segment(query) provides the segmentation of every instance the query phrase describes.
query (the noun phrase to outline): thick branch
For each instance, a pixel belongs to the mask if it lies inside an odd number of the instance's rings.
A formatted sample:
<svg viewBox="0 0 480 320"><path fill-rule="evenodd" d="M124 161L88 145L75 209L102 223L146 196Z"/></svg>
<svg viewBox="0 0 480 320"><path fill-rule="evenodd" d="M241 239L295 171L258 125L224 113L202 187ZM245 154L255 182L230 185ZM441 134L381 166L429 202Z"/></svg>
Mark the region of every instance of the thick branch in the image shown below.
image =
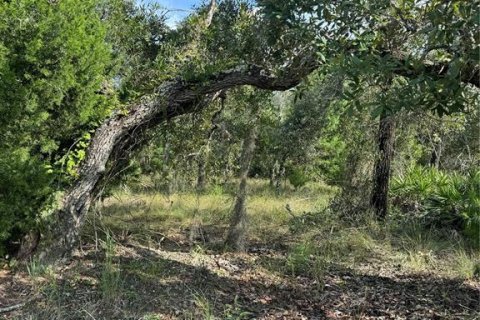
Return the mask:
<svg viewBox="0 0 480 320"><path fill-rule="evenodd" d="M208 27L211 25L213 19L214 13L216 9L217 5L216 4L216 0L211 0L210 3L208 12L207 17L205 23L207 28Z"/></svg>
<svg viewBox="0 0 480 320"><path fill-rule="evenodd" d="M272 90L287 90L299 84L301 80L316 68L314 60L307 59L285 70L278 76L258 66L252 65L239 66L233 69L212 76L206 81L186 81L179 79L166 82L159 87L154 95L147 97L132 105L128 114L119 113L115 114L97 129L88 149L86 159L79 170L79 177L75 184L64 196L61 202L61 206L57 212L58 217L57 222L52 231L54 238L47 250L41 253L40 257L49 260L57 260L73 250L78 240L80 230L91 202L98 190L97 185L105 176L107 162L114 154L117 159L128 157L131 145L141 145L145 137L144 133L150 128L164 121L177 116L197 111L205 105L201 101L223 90L237 86L246 85L251 85L261 89Z"/></svg>

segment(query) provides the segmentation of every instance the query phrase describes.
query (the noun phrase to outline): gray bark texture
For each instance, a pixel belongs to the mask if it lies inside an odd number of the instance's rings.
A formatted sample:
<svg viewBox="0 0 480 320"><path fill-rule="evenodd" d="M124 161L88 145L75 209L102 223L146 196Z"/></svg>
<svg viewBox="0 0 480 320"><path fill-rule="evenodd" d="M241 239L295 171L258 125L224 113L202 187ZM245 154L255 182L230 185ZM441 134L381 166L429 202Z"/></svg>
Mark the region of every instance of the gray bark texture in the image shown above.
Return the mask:
<svg viewBox="0 0 480 320"><path fill-rule="evenodd" d="M181 115L198 111L217 94L223 90L237 86L246 85L251 85L261 89L274 90L287 90L297 85L301 79L313 71L317 67L313 60L296 61L295 65L284 70L281 76L276 76L267 70L255 65L243 65L231 70L212 75L209 80L188 82L181 79L167 81L160 86L153 95L144 98L132 105L127 113L118 112L105 121L96 131L88 148L86 158L79 168L79 177L69 190L65 192L54 215L55 222L51 227L51 236L48 243L44 241L37 252L39 258L47 262L55 262L69 256L78 243L80 231L90 206L101 190L101 186L112 173L122 169L115 165L126 161L133 150L141 146L146 138L146 132L160 123Z"/></svg>
<svg viewBox="0 0 480 320"><path fill-rule="evenodd" d="M231 217L230 226L226 241L226 247L240 252L246 250L246 240L248 224L247 221L246 200L247 196L247 182L250 169L250 165L254 155L255 147L255 141L257 136L258 126L257 119L254 119L253 123L243 144L241 159L240 180L239 186L236 197L235 204Z"/></svg>

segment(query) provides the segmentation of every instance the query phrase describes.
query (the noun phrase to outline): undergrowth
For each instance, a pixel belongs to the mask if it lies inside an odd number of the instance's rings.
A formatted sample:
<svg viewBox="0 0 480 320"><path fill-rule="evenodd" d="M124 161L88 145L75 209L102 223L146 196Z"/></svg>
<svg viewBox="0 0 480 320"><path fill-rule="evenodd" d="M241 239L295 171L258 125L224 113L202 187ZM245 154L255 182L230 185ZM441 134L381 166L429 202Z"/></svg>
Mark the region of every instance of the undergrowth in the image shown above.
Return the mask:
<svg viewBox="0 0 480 320"><path fill-rule="evenodd" d="M162 313L137 311L127 314L123 311L127 303L140 307L145 305L160 287L169 289L162 298L188 300L188 304L176 306L184 319L248 319L252 317L244 303L233 296L218 301L212 291L204 290L207 284L202 277L219 277L217 281L226 281L227 272L247 263L254 274L263 274L282 283L289 283L307 277L318 293L325 290L330 275L343 269L352 274L418 274L477 281L480 273L480 253L464 236L462 231L425 224L423 219L416 215L408 217L398 210L394 210L387 221L381 223L368 213L360 212L354 217L344 216L327 205L335 193L335 189L320 185L309 184L298 190L285 190L280 198L266 186L266 181L253 181L247 211L250 217L249 244L258 254L237 255L223 252L221 246L226 228L233 198L227 187L215 188L201 195L187 192L168 196L156 193L132 193L123 191L106 200L98 211L91 213L88 226L82 237L95 252L91 265L79 265L66 276L57 274L34 259L27 266L28 275L36 282L35 290L45 299L45 308L39 311L42 316L49 315L51 319L101 318L100 313L119 318L162 319ZM190 244L187 239L194 209L208 239L203 243ZM67 307L77 289L86 287L91 294L80 309L73 312ZM163 250L166 256L127 256L131 246ZM193 273L191 280L200 276L198 285L185 286L181 283ZM174 261L177 249L188 260ZM212 267L212 259L227 267ZM149 302L149 307L159 302ZM163 247L168 241L171 247Z"/></svg>

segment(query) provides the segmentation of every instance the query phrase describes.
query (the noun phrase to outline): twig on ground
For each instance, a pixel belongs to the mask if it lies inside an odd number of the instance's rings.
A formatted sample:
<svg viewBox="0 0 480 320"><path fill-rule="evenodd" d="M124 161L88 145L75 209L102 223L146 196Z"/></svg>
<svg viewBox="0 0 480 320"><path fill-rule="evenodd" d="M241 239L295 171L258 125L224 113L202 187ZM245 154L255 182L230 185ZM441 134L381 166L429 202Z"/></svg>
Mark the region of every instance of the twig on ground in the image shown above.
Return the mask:
<svg viewBox="0 0 480 320"><path fill-rule="evenodd" d="M15 305L7 306L9 307L0 308L0 313L7 313L13 311L17 309L19 309L26 305L30 300L25 302L23 302Z"/></svg>

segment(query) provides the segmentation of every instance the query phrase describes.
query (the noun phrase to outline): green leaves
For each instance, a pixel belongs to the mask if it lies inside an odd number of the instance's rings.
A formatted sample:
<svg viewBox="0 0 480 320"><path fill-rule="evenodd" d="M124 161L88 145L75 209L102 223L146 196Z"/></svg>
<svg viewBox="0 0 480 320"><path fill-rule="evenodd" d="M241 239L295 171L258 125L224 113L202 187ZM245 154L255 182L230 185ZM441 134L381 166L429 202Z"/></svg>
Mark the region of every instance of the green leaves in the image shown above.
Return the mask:
<svg viewBox="0 0 480 320"><path fill-rule="evenodd" d="M432 168L424 168L416 166L412 168L403 176L394 179L391 191L393 195L406 201L408 199L417 203L421 213L429 223L451 228L460 228L469 239L478 247L480 239L480 170L472 170L464 175L453 173L448 173Z"/></svg>
<svg viewBox="0 0 480 320"><path fill-rule="evenodd" d="M97 10L98 0L69 0L53 2L45 0L19 0L0 2L0 137L0 224L4 237L0 239L0 250L10 236L21 237L24 232L39 225L40 212L51 203L53 194L64 182L61 177L71 168L59 166L57 161L66 153L75 140L108 115L111 107L104 95L99 93L109 77L108 68L111 63L111 52L109 44L105 41L106 29ZM86 143L75 150L75 165L84 157Z"/></svg>

